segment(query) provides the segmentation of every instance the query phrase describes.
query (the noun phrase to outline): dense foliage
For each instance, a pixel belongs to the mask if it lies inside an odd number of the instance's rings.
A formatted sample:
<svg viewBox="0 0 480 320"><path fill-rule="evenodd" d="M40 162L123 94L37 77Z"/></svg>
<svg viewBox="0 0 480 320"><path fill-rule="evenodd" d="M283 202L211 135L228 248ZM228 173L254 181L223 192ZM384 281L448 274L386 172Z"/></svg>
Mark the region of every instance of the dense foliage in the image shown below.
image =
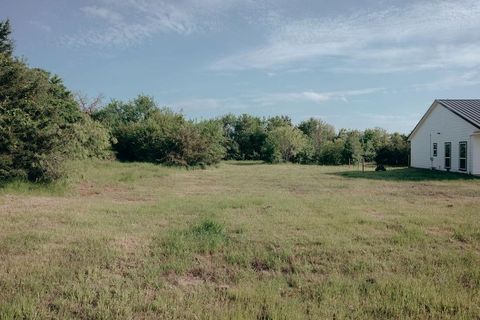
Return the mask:
<svg viewBox="0 0 480 320"><path fill-rule="evenodd" d="M220 161L225 155L224 139L221 121L207 121L197 122L187 121L184 116L165 108L161 109L157 107L153 98L146 96L139 96L130 102L113 101L103 108L92 113L92 117L102 123L111 130L111 134L116 140L113 146L118 158L125 161L140 161L187 166L202 166L214 164Z"/></svg>
<svg viewBox="0 0 480 320"><path fill-rule="evenodd" d="M409 145L404 135L401 135L397 133L392 134L394 135L390 135L390 139L384 144L380 146L376 152L375 159L376 162L381 164L396 165L404 165L408 163L409 151L410 150Z"/></svg>
<svg viewBox="0 0 480 320"><path fill-rule="evenodd" d="M228 114L218 119L199 122L188 121L182 115L165 108L158 108L153 98L146 96L138 96L135 100L125 102L114 100L105 107L92 113L92 117L110 128L112 136L116 139L113 147L119 159L127 161L142 161L186 166L207 165L216 163L222 159L247 160L263 160L271 163L288 162L314 164L337 165L370 161L392 165L407 165L409 148L405 136L397 133L391 135L381 128L369 129L364 131L340 129L337 133L334 127L318 119L309 119L296 126L288 116L276 116L268 118L261 118L246 114L238 115Z"/></svg>
<svg viewBox="0 0 480 320"><path fill-rule="evenodd" d="M265 141L264 152L263 156L266 161L274 163L283 162L308 162L312 154L311 144L306 135L304 135L302 131L290 125L282 125L274 128L268 131L267 137Z"/></svg>
<svg viewBox="0 0 480 320"><path fill-rule="evenodd" d="M265 119L248 115L235 116L230 114L221 118L225 137L224 144L227 151L226 159L248 159L263 160L273 163L286 161L290 162L333 165L337 165L353 163L358 163L363 160L368 162L375 161L379 163L393 165L407 165L409 148L406 136L397 133L391 134L380 128L370 129L363 131L342 129L337 133L333 127L321 120L312 118L302 122L297 126L293 125L290 119L285 116L277 116Z"/></svg>
<svg viewBox="0 0 480 320"><path fill-rule="evenodd" d="M96 123L81 111L70 92L64 86L60 78L40 69L29 68L23 61L11 55L13 42L6 37L10 34L8 22L0 24L0 180L4 180L21 177L34 181L51 181L60 177L62 173L62 164L66 158L80 158L92 156L106 156L109 145L108 133L100 124Z"/></svg>

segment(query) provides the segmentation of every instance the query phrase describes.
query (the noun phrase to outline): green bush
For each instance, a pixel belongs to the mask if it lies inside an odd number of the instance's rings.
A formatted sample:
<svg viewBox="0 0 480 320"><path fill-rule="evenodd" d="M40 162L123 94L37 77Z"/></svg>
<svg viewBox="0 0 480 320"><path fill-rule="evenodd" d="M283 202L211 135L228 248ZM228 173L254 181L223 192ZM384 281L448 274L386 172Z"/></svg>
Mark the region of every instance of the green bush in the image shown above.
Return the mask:
<svg viewBox="0 0 480 320"><path fill-rule="evenodd" d="M108 130L104 126L87 115L83 114L81 119L73 125L73 131L74 135L72 138L70 148L70 155L74 158L80 159L91 158L107 159L112 157L111 143L112 138Z"/></svg>
<svg viewBox="0 0 480 320"><path fill-rule="evenodd" d="M216 121L205 121L198 123L186 122L181 128L177 134L171 137L173 149L169 151L166 161L169 164L187 166L202 166L211 165L219 162L225 156L225 149L223 145L223 134L221 124Z"/></svg>
<svg viewBox="0 0 480 320"><path fill-rule="evenodd" d="M144 120L137 122L124 123L120 124L118 128L114 128L112 134L118 142L113 146L119 160L126 161L135 161L159 163L166 162L169 154L175 147L173 137L179 135L181 128L184 124L183 118L178 119L177 116L167 111L159 111L158 113Z"/></svg>
<svg viewBox="0 0 480 320"><path fill-rule="evenodd" d="M225 153L223 128L220 121L207 121L196 123L186 120L182 115L165 108L157 108L153 98L146 96L140 96L126 103L114 101L92 116L111 128L111 132L116 141L113 148L116 152L118 159L126 161L138 161L187 166L203 166L217 163L224 157Z"/></svg>

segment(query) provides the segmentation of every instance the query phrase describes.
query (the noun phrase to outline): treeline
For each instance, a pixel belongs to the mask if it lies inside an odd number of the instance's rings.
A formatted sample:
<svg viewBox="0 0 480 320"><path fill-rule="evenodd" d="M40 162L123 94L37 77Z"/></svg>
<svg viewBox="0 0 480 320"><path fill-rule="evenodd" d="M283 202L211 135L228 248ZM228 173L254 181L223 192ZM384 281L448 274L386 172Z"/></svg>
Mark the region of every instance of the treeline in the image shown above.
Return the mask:
<svg viewBox="0 0 480 320"><path fill-rule="evenodd" d="M302 122L298 125L293 125L291 119L286 116L278 116L267 118L261 118L248 115L235 116L229 114L219 119L223 127L225 139L226 159L245 160L243 159L262 160L273 163L284 162L291 162L309 164L336 165L357 163L363 160L369 162L374 161L378 163L390 165L408 165L409 147L406 136L398 133L389 134L385 130L380 128L368 129L364 131L342 129L337 132L333 126L319 119L312 118Z"/></svg>
<svg viewBox="0 0 480 320"><path fill-rule="evenodd" d="M30 67L21 59L13 55L14 44L10 37L11 32L9 22L0 22L0 180L23 178L33 181L52 181L63 175L63 162L69 159L96 157L101 158L116 158L123 161L140 161L185 166L207 166L217 163L223 159L248 160L263 160L271 163L290 162L309 164L329 164L336 165L357 162L363 159L384 164L406 165L408 157L408 144L404 135L387 133L384 129L371 129L363 131L341 129L338 133L331 125L317 119L310 119L295 126L287 115L263 118L246 115L229 115L211 120L199 121L188 120L181 114L166 108L159 108L151 97L141 95L131 101L125 102L114 100L104 106L86 103L84 98L76 96L66 89L60 78L40 69Z"/></svg>
<svg viewBox="0 0 480 320"><path fill-rule="evenodd" d="M92 118L110 129L110 133L113 138L113 149L119 160L156 162L177 165L194 166L198 165L202 166L214 164L223 159L232 160L263 160L271 163L288 162L312 164L338 165L358 162L362 159L392 165L406 165L408 158L408 145L405 136L397 133L391 134L380 128L370 129L363 131L342 129L338 132L330 125L321 120L312 118L297 125L293 124L288 116L276 116L268 118L262 118L245 114L238 116L230 114L216 119L201 121L188 121L180 114L165 108L158 108L153 98L146 96L139 96L130 102L113 101L106 106L91 113Z"/></svg>

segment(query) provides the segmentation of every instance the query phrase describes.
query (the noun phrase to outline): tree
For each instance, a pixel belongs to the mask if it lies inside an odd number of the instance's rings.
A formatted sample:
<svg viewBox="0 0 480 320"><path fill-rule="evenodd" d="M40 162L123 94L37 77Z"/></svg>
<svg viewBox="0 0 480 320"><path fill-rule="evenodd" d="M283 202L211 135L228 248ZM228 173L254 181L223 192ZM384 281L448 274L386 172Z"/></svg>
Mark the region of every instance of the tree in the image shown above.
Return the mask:
<svg viewBox="0 0 480 320"><path fill-rule="evenodd" d="M92 113L92 117L105 125L114 129L114 130L122 124L137 122L149 118L150 116L158 111L156 103L152 97L144 95L139 95L134 100L126 102L127 103L117 100L112 100L106 107L96 110Z"/></svg>
<svg viewBox="0 0 480 320"><path fill-rule="evenodd" d="M375 158L378 151L383 147L388 144L390 137L386 130L379 128L375 128L373 129L366 129L363 133L363 137L361 138L364 156L366 161L373 161Z"/></svg>
<svg viewBox="0 0 480 320"><path fill-rule="evenodd" d="M227 114L219 119L222 125L223 129L223 142L225 150L225 160L232 160L241 159L241 157L238 143L235 138L235 128L237 120L236 116L232 114Z"/></svg>
<svg viewBox="0 0 480 320"><path fill-rule="evenodd" d="M97 110L101 109L102 103L103 105L104 96L101 94L91 98L87 94L80 92L76 92L74 96L77 103L82 111L89 115L90 115L94 114Z"/></svg>
<svg viewBox="0 0 480 320"><path fill-rule="evenodd" d="M406 135L395 133L390 136L390 141L379 149L375 158L376 164L391 165L408 165L408 157L410 150Z"/></svg>
<svg viewBox="0 0 480 320"><path fill-rule="evenodd" d="M51 181L60 177L63 172L63 164L66 159L77 157L85 157L100 153L100 149L105 149L108 144L108 133L101 127L93 123L83 114L60 78L40 69L29 68L25 63L5 54L0 54L0 179L24 178L34 181ZM95 130L95 139L89 139L90 130Z"/></svg>
<svg viewBox="0 0 480 320"><path fill-rule="evenodd" d="M95 156L104 157L108 156L110 147L108 131L81 111L72 94L64 85L62 79L44 70L36 68L31 68L23 61L12 56L13 42L10 38L11 30L9 21L0 22L0 180L19 178L48 182L59 178L63 173L63 164L66 159L91 157Z"/></svg>
<svg viewBox="0 0 480 320"><path fill-rule="evenodd" d="M322 150L324 146L328 141L332 141L335 137L335 131L334 127L319 119L311 118L307 120L300 123L298 127L303 133L309 137L312 143L313 149L312 161L319 163Z"/></svg>
<svg viewBox="0 0 480 320"><path fill-rule="evenodd" d="M345 143L343 139L337 138L332 141L327 141L324 145L320 153L319 158L319 163L326 165L338 165L343 164L343 152Z"/></svg>
<svg viewBox="0 0 480 320"><path fill-rule="evenodd" d="M339 135L344 142L344 148L342 152L342 163L345 164L349 163L350 159L357 163L361 161L363 156L363 150L360 139L361 139L361 132L355 130L349 131L345 130L341 130Z"/></svg>
<svg viewBox="0 0 480 320"><path fill-rule="evenodd" d="M11 56L13 52L14 47L14 43L12 39L10 37L12 31L11 30L10 22L8 19L4 21L0 21L0 54L5 54L9 56Z"/></svg>
<svg viewBox="0 0 480 320"><path fill-rule="evenodd" d="M271 131L279 127L288 126L292 126L292 122L289 116L274 116L269 118L266 121L266 129L267 131Z"/></svg>
<svg viewBox="0 0 480 320"><path fill-rule="evenodd" d="M249 160L258 160L262 158L262 148L265 142L266 132L263 121L260 118L245 114L244 114L237 118L234 129L234 139L238 144L240 159Z"/></svg>
<svg viewBox="0 0 480 320"><path fill-rule="evenodd" d="M272 163L285 162L302 162L300 157L308 157L311 149L308 139L301 130L298 129L291 126L280 126L268 132L265 143L264 150L264 156L265 160Z"/></svg>

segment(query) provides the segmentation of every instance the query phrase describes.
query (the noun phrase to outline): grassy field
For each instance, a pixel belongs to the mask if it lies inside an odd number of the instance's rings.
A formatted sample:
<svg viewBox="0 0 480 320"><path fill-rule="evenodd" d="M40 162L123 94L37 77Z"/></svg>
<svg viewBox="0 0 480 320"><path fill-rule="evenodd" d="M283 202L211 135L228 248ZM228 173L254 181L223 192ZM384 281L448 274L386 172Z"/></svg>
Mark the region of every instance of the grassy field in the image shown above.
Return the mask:
<svg viewBox="0 0 480 320"><path fill-rule="evenodd" d="M54 185L36 186L24 183L12 183L0 187L0 319L80 318L85 319L227 319L232 318L251 319L393 318L397 319L480 318L480 180L463 176L400 168L381 173L355 171L351 168L291 165L268 165L252 162L228 162L206 170L188 170L149 165L99 161L71 163L71 178Z"/></svg>

